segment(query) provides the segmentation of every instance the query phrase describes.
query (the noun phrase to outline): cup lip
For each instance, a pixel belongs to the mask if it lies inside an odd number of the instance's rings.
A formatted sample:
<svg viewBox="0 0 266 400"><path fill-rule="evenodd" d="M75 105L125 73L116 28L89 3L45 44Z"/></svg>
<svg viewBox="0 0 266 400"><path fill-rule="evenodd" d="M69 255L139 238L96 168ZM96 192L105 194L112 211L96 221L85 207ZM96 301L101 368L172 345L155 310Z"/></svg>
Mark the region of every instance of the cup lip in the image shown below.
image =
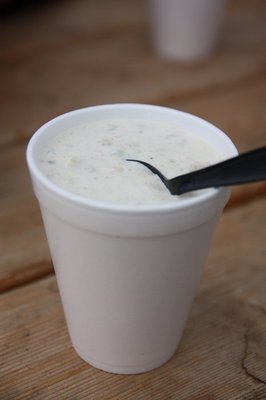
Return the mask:
<svg viewBox="0 0 266 400"><path fill-rule="evenodd" d="M117 213L133 214L152 213L162 213L187 209L198 206L215 199L224 192L228 191L227 187L211 188L209 190L194 197L186 199L183 201L156 203L139 205L108 202L87 197L67 191L51 181L44 175L38 167L34 157L35 147L40 137L53 125L64 119L80 113L85 113L91 109L98 109L104 111L104 109L136 107L146 108L150 110L153 109L177 113L186 117L203 122L216 130L224 136L224 140L228 142L232 149L232 157L238 154L237 150L231 139L223 132L218 128L209 122L195 115L168 107L141 103L111 103L80 108L75 110L64 113L50 120L44 124L34 132L28 143L26 153L26 158L31 175L48 191L53 194L80 207L94 209L94 210Z"/></svg>

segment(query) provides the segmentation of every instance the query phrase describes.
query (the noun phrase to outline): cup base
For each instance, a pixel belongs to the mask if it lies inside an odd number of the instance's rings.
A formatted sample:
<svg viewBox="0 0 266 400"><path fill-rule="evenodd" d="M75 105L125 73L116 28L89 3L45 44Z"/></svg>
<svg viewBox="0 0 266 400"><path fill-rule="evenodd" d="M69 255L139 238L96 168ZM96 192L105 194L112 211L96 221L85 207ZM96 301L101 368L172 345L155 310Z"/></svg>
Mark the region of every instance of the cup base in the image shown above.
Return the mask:
<svg viewBox="0 0 266 400"><path fill-rule="evenodd" d="M161 366L171 359L175 353L176 349L169 354L169 353L165 356L161 358L151 362L142 364L134 365L122 365L110 364L94 359L87 355L82 351L75 346L74 348L79 357L93 367L108 373L121 374L125 375L138 374L148 372L157 368Z"/></svg>

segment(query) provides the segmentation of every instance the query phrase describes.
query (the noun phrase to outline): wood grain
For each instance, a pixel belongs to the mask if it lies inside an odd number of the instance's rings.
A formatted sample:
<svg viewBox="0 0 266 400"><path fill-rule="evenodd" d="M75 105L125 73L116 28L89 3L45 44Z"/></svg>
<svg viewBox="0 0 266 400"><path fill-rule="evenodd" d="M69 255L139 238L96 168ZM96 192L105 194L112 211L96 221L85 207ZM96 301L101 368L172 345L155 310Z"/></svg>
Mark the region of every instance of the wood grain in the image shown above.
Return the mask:
<svg viewBox="0 0 266 400"><path fill-rule="evenodd" d="M15 146L2 153L2 157L0 157L0 179L1 183L0 194L0 262L0 293L17 286L33 280L47 275L53 272L39 208L36 200L33 195L29 175L26 166L24 146Z"/></svg>
<svg viewBox="0 0 266 400"><path fill-rule="evenodd" d="M226 15L220 47L212 58L196 65L173 63L162 59L154 52L150 35L150 19L142 1L102 0L100 6L95 2L76 1L74 9L66 0L64 7L59 4L49 6L32 14L6 22L1 41L4 49L0 56L1 64L1 88L0 101L3 105L0 109L1 130L0 143L4 145L27 139L44 122L61 113L88 105L112 102L147 102L165 104L172 98L179 99L191 97L200 93L208 93L211 100L213 91L218 92L251 79L265 75L265 43L266 29L264 18L266 11L264 0L256 1L251 6L249 0L235 3Z"/></svg>
<svg viewBox="0 0 266 400"><path fill-rule="evenodd" d="M113 400L166 399L195 400L264 399L266 395L266 356L265 352L266 330L265 261L266 257L265 240L266 229L265 199L226 213L222 219L215 239L209 259L200 283L199 292L194 302L181 344L175 356L164 366L146 374L131 376L120 376L99 371L82 361L75 353L69 341L55 279L51 277L9 292L2 296L1 309L1 367L0 389L1 399L75 399Z"/></svg>

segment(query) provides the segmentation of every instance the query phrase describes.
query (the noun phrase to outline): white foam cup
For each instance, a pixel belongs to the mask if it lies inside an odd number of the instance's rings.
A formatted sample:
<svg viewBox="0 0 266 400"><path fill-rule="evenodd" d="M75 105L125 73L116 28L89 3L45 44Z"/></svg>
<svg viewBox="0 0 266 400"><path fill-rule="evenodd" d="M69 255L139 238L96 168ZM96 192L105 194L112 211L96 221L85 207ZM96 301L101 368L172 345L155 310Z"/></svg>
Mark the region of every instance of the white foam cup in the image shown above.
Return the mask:
<svg viewBox="0 0 266 400"><path fill-rule="evenodd" d="M65 191L50 181L39 169L37 161L41 146L53 136L66 129L90 121L114 118L141 119L176 125L183 130L202 136L228 157L236 155L237 151L229 138L215 126L195 116L175 110L157 106L138 104L115 104L85 108L62 115L45 124L32 136L27 149L27 160L35 193L39 201L69 332L74 348L85 361L100 369L111 372L125 374L145 372L160 366L172 357L178 346L196 290L197 283L208 252L214 229L230 194L230 188L212 189L182 201L161 204L137 206L106 203L87 198Z"/></svg>
<svg viewBox="0 0 266 400"><path fill-rule="evenodd" d="M150 0L150 8L152 32L152 38L155 49L162 57L172 60L188 62L200 60L210 56L214 51L220 38L221 29L225 7L227 0Z"/></svg>

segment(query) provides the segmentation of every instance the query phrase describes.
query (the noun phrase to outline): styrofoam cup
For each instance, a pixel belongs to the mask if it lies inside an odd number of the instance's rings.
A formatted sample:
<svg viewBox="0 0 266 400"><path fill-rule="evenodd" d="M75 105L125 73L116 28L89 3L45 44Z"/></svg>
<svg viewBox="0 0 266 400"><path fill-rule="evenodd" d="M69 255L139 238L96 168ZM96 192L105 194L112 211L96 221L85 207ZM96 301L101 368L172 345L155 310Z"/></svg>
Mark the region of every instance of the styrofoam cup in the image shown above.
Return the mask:
<svg viewBox="0 0 266 400"><path fill-rule="evenodd" d="M202 136L229 157L237 154L236 148L225 134L209 123L195 116L171 109L157 106L138 104L115 104L85 108L62 115L45 124L31 138L27 151L27 160L35 193L39 201L70 336L74 347L79 355L90 364L105 371L127 374L144 372L162 365L175 353L182 334L195 293L198 280L207 255L214 228L230 193L230 188L213 189L184 201L153 205L136 206L112 204L85 198L65 191L47 179L38 168L37 160L40 148L49 138L66 129L89 121L112 118L142 119L175 124L182 129Z"/></svg>
<svg viewBox="0 0 266 400"><path fill-rule="evenodd" d="M156 50L162 57L173 60L182 61L195 61L203 59L211 55L215 49L219 38L225 8L226 0L150 0L150 9L152 28L152 39Z"/></svg>

